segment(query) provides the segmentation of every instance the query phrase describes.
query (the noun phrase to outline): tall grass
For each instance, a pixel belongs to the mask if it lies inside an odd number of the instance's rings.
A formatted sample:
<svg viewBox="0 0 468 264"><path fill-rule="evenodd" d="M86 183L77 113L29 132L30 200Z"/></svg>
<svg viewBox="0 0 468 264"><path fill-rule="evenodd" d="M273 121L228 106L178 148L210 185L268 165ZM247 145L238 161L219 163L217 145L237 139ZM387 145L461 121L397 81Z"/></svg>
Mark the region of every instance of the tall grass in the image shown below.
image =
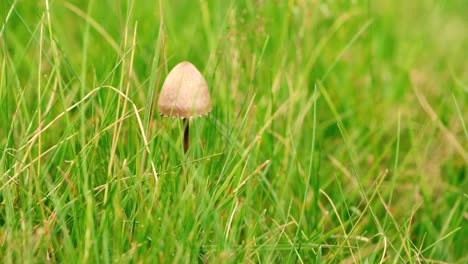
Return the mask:
<svg viewBox="0 0 468 264"><path fill-rule="evenodd" d="M465 263L467 239L467 112L468 70L464 56L468 47L466 0L441 3L422 1L238 1L234 0L172 1L49 1L4 0L0 5L0 255L3 263L69 262L88 263L132 262L285 263L403 263ZM160 117L155 104L164 78L172 67L184 59L192 62L205 74L212 97L213 109L208 117L191 120L191 147L186 155L182 149L183 121Z"/></svg>

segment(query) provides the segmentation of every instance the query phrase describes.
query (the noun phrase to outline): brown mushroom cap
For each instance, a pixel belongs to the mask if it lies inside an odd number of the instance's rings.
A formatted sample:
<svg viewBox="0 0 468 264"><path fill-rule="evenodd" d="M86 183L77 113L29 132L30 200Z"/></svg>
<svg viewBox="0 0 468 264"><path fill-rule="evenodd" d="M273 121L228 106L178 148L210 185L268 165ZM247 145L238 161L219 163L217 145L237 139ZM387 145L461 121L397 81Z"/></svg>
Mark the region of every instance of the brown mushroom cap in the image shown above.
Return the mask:
<svg viewBox="0 0 468 264"><path fill-rule="evenodd" d="M194 65L186 61L178 64L172 69L166 78L159 96L158 107L161 115L176 118L188 118L197 117L208 114L211 110L211 100L206 81Z"/></svg>

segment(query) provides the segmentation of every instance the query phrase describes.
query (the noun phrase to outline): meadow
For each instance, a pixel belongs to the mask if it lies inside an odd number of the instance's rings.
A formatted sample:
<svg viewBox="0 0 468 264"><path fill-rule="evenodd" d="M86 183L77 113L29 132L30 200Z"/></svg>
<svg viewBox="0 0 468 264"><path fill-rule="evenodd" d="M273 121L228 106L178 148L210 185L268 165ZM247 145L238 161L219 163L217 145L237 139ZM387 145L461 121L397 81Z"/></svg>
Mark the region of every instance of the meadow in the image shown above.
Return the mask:
<svg viewBox="0 0 468 264"><path fill-rule="evenodd" d="M1 0L0 9L0 263L468 263L468 129L468 60L468 1L274 0L161 0L157 1ZM158 94L169 71L180 61L191 61L200 71L208 82L213 108L209 116L191 119L190 149L183 153L183 121L160 116L157 107Z"/></svg>

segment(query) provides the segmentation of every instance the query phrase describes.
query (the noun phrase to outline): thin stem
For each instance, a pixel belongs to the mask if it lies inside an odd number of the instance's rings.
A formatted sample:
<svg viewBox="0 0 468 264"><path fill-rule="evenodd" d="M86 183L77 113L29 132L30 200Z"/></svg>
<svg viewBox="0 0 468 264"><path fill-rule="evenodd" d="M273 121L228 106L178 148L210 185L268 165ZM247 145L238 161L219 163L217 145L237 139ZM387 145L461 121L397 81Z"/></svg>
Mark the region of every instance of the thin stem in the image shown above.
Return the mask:
<svg viewBox="0 0 468 264"><path fill-rule="evenodd" d="M184 131L184 153L187 153L189 146L189 121L186 117L184 120L183 118L185 128Z"/></svg>

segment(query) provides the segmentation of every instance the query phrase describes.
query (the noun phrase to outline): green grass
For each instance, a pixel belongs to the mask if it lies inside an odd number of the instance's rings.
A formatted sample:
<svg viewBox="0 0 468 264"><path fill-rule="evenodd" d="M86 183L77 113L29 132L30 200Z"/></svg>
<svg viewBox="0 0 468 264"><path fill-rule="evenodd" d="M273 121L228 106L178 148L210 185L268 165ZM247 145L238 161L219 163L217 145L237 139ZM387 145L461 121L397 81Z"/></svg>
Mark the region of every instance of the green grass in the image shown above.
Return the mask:
<svg viewBox="0 0 468 264"><path fill-rule="evenodd" d="M468 70L466 59L468 39L467 1L307 1L303 0L267 1L218 0L152 1L4 0L0 2L0 255L2 263L158 263L242 263L467 263L468 227L468 131ZM182 121L160 117L155 106L163 80L172 67L183 60L192 61L205 76L212 96L213 110L207 118L191 120L191 146L186 156L183 152Z"/></svg>

